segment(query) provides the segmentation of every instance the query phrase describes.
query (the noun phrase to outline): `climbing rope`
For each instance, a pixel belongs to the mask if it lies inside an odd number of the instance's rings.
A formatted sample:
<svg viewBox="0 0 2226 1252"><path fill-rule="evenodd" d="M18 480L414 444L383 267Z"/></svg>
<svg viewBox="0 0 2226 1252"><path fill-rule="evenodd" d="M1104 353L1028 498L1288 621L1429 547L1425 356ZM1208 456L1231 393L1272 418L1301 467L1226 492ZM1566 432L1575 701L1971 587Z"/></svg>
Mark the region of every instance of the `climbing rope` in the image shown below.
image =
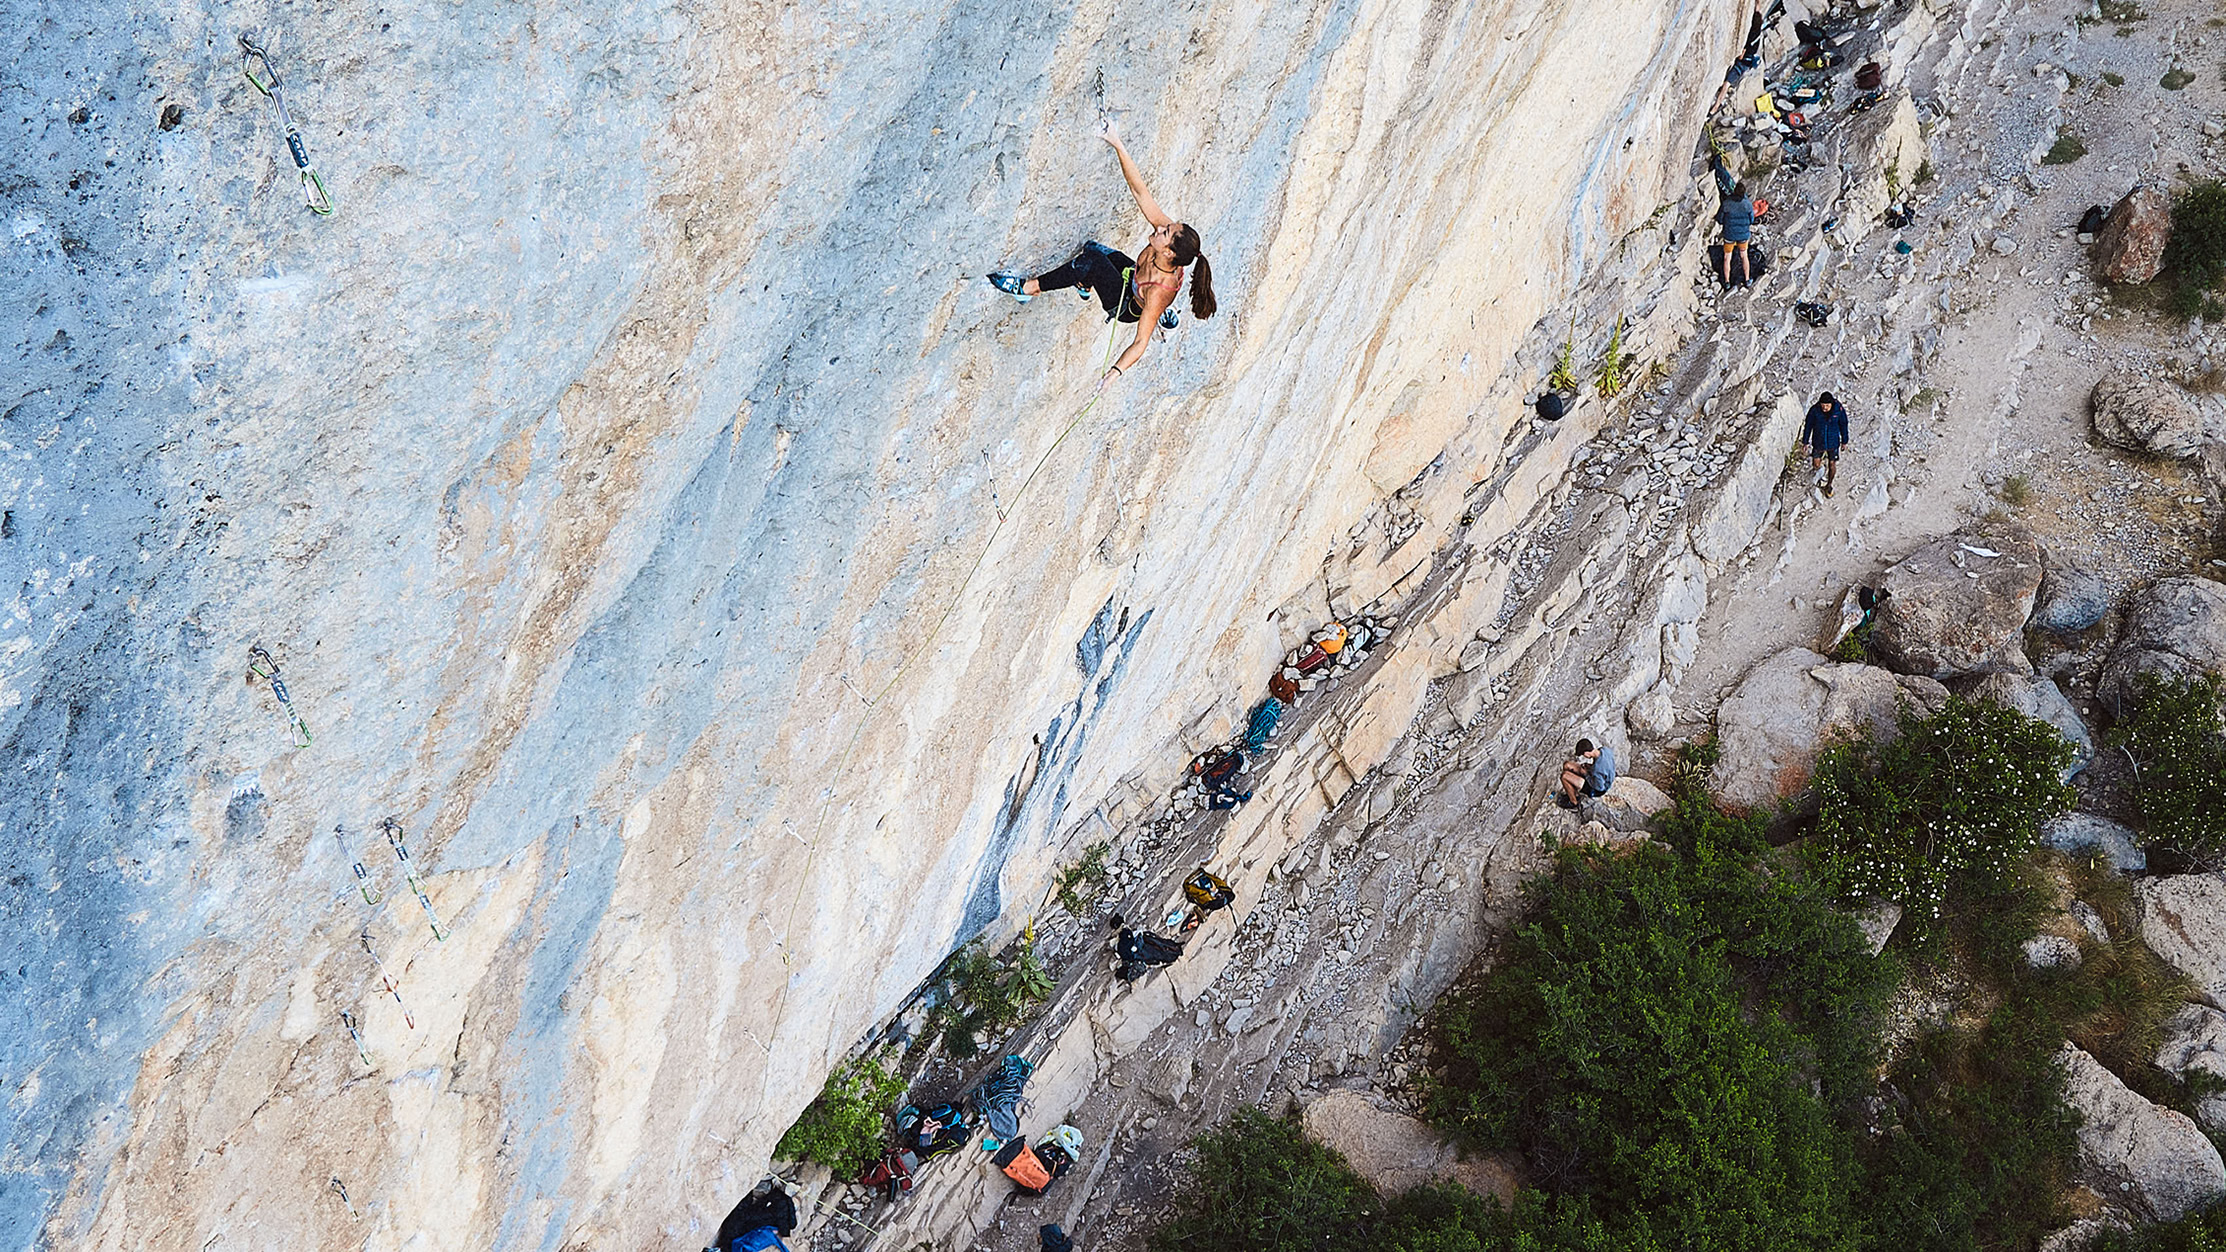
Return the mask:
<svg viewBox="0 0 2226 1252"><path fill-rule="evenodd" d="M381 827L404 870L405 881L426 913L436 941L445 942L446 934L416 872L403 838L403 830L397 818L390 816L381 820Z"/></svg>
<svg viewBox="0 0 2226 1252"><path fill-rule="evenodd" d="M344 856L351 860L355 877L365 902L367 906L376 906L381 898L372 885L370 876L366 868L359 858L354 857L346 842L343 827L336 823L332 833Z"/></svg>
<svg viewBox="0 0 2226 1252"><path fill-rule="evenodd" d="M288 147L297 168L306 207L319 216L330 216L335 208L323 181L311 163L304 140L291 118L285 102L281 80L265 49L253 41L247 33L238 35L243 75L254 88L273 103Z"/></svg>
<svg viewBox="0 0 2226 1252"><path fill-rule="evenodd" d="M263 678L270 683L273 692L288 720L296 748L307 748L314 738L305 722L296 710L290 698L290 694L280 674L279 668L269 652L259 645L250 647L248 671L250 676Z"/></svg>

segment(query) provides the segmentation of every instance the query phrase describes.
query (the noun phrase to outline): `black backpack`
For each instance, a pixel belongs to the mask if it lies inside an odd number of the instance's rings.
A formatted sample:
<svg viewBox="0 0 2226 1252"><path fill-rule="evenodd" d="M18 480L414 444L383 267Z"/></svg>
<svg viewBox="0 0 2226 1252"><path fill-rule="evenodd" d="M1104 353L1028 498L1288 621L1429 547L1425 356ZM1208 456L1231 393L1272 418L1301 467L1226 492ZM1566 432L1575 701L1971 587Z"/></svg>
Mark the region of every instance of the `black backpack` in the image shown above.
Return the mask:
<svg viewBox="0 0 2226 1252"><path fill-rule="evenodd" d="M1120 961L1116 976L1125 982L1135 980L1152 968L1171 964L1183 954L1183 943L1152 932L1138 932L1124 926L1120 930L1116 943L1116 953Z"/></svg>

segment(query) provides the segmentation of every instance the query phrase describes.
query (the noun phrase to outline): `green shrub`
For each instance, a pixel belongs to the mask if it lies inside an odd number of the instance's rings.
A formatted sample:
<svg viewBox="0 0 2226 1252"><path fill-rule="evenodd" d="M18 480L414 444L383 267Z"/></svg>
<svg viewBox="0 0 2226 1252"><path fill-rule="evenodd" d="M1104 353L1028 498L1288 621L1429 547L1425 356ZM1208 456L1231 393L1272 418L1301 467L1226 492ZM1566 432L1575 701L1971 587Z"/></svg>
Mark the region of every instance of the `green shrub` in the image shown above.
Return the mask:
<svg viewBox="0 0 2226 1252"><path fill-rule="evenodd" d="M2006 476L2000 487L2000 495L2004 502L2014 507L2022 507L2031 502L2033 494L2030 480L2025 474Z"/></svg>
<svg viewBox="0 0 2226 1252"><path fill-rule="evenodd" d="M1098 889L1107 881L1108 873L1106 862L1109 851L1108 843L1100 842L1089 847L1079 861L1061 870L1056 878L1054 898L1059 905L1069 913L1079 917L1087 911Z"/></svg>
<svg viewBox="0 0 2226 1252"><path fill-rule="evenodd" d="M1196 1143L1197 1161L1177 1198L1174 1216L1153 1236L1151 1247L1166 1252L1359 1252L1376 1205L1375 1192L1335 1152L1306 1140L1296 1127L1250 1107L1240 1107L1227 1124L1202 1136Z"/></svg>
<svg viewBox="0 0 2226 1252"><path fill-rule="evenodd" d="M905 1080L891 1073L876 1059L868 1057L849 1062L832 1073L821 1093L779 1140L772 1155L777 1159L814 1161L829 1167L839 1179L853 1178L882 1154L887 1138L886 1115L907 1090Z"/></svg>
<svg viewBox="0 0 2226 1252"><path fill-rule="evenodd" d="M2125 81L2123 76L2113 71L2104 71L2101 76L2106 83L2113 87L2122 87Z"/></svg>
<svg viewBox="0 0 2226 1252"><path fill-rule="evenodd" d="M2175 65L2160 78L2159 85L2162 89L2176 91L2195 81L2196 75L2180 66Z"/></svg>
<svg viewBox="0 0 2226 1252"><path fill-rule="evenodd" d="M2051 146L2041 159L2043 165L2061 165L2073 163L2086 155L2087 150L2082 138L2068 129L2060 132Z"/></svg>
<svg viewBox="0 0 2226 1252"><path fill-rule="evenodd" d="M2137 679L2135 709L2108 737L2111 744L2125 749L2135 763L2138 777L2133 793L2145 843L2168 848L2208 867L2226 860L2226 795L2218 782L2226 768L2226 740L2221 740L2220 681L2212 676L2161 681L2151 674Z"/></svg>
<svg viewBox="0 0 2226 1252"><path fill-rule="evenodd" d="M2185 189L2175 198L2172 211L2172 234L2161 261L2161 274L2171 286L2166 303L2169 311L2184 319L2199 316L2214 320L2226 316L2226 305L2213 294L2226 285L2226 181L2213 179Z"/></svg>
<svg viewBox="0 0 2226 1252"><path fill-rule="evenodd" d="M1845 1201L1852 1184L1848 1150L1827 1109L1853 1099L1867 1081L1878 1007L1891 981L1891 967L1872 961L1852 921L1830 908L1822 887L1795 871L1760 872L1749 861L1763 849L1761 822L1728 817L1683 787L1668 837L1690 853L1647 846L1624 858L1564 854L1555 874L1532 885L1529 914L1484 982L1443 1005L1438 1055L1445 1073L1428 1091L1432 1117L1474 1143L1520 1150L1534 1181L1555 1194L1554 1219L1597 1222L1608 1241L1669 1248L1853 1248L1856 1232Z"/></svg>
<svg viewBox="0 0 2226 1252"><path fill-rule="evenodd" d="M1965 880L1981 891L2001 889L2036 846L2039 822L2069 809L2075 796L2061 778L2075 751L2052 726L2002 706L1951 697L1940 714L1924 718L1903 707L1898 738L1883 746L1866 737L1837 744L1821 757L1816 773L1820 804L1816 843L1845 897L1883 899L1902 905L1911 934L1923 939L1940 922L1952 889Z"/></svg>

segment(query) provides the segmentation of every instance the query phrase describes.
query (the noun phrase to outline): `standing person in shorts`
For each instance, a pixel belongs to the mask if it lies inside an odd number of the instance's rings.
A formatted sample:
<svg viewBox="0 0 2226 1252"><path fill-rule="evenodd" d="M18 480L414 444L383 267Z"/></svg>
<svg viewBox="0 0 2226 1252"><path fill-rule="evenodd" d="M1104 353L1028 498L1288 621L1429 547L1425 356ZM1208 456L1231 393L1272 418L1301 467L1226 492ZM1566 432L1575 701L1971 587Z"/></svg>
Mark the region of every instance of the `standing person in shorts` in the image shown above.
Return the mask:
<svg viewBox="0 0 2226 1252"><path fill-rule="evenodd" d="M1721 261L1721 279L1726 287L1747 285L1751 280L1748 252L1755 216L1755 209L1746 184L1742 181L1734 184L1720 206L1716 219L1722 228ZM1733 259L1737 255L1736 271Z"/></svg>
<svg viewBox="0 0 2226 1252"><path fill-rule="evenodd" d="M1827 498L1833 495L1840 449L1849 441L1849 417L1844 407L1831 392L1823 392L1806 414L1800 440L1810 451L1812 477Z"/></svg>

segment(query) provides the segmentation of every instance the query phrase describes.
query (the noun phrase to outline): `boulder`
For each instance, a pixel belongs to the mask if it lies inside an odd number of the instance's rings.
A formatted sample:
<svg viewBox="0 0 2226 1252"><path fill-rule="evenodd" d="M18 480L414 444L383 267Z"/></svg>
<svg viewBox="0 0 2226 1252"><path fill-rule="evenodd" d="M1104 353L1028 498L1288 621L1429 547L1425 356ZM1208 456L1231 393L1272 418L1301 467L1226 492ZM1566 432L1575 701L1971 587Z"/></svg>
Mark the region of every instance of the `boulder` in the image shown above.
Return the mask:
<svg viewBox="0 0 2226 1252"><path fill-rule="evenodd" d="M2140 879L2135 882L2135 901L2141 940L2162 959L2194 982L2201 997L2215 1007L2226 1008L2226 875L2211 873Z"/></svg>
<svg viewBox="0 0 2226 1252"><path fill-rule="evenodd" d="M2087 1252L2097 1240L2109 1231L2123 1231L2131 1229L2130 1223L2113 1211L2107 1210L2101 1214L2080 1219L2048 1236L2037 1247L2036 1252Z"/></svg>
<svg viewBox="0 0 2226 1252"><path fill-rule="evenodd" d="M2124 628L2097 682L2097 696L2115 715L2123 717L2133 709L2138 677L2145 673L2168 679L2194 676L2226 669L2226 586L2199 577L2164 578L2131 598L2126 609Z"/></svg>
<svg viewBox="0 0 2226 1252"><path fill-rule="evenodd" d="M1921 712L1937 712L1948 696L1940 683L1920 676L1898 675L1871 665L1832 662L1806 649L1794 647L1759 662L1717 712L1720 757L1711 782L1723 803L1740 810L1768 809L1806 790L1818 755L1833 735L1866 732L1886 742L1898 734L1898 707L1906 700Z"/></svg>
<svg viewBox="0 0 2226 1252"><path fill-rule="evenodd" d="M1673 806L1673 800L1658 787L1644 779L1629 775L1619 775L1607 793L1588 802L1585 815L1613 831L1628 834L1643 832L1653 827L1662 814Z"/></svg>
<svg viewBox="0 0 2226 1252"><path fill-rule="evenodd" d="M2093 849L2103 853L2117 872L2124 873L2140 873L2146 870L2145 855L2132 831L2121 824L2088 813L2073 812L2049 819L2040 826L2040 840L2043 845L2068 853L2081 853Z"/></svg>
<svg viewBox="0 0 2226 1252"><path fill-rule="evenodd" d="M1891 901L1875 901L1852 914L1865 938L1871 955L1875 956L1881 953L1905 913L1902 905Z"/></svg>
<svg viewBox="0 0 2226 1252"><path fill-rule="evenodd" d="M2077 1137L2079 1156L2085 1170L2107 1184L2099 1190L2142 1205L2158 1221L2175 1221L2226 1196L2226 1165L2215 1146L2187 1115L2159 1107L2133 1092L2090 1055L2068 1042L2057 1056L2066 1073L2065 1102L2083 1114Z"/></svg>
<svg viewBox="0 0 2226 1252"><path fill-rule="evenodd" d="M2226 1081L2226 1014L2211 1006L2191 1004L2184 1007L2165 1023L2155 1065L2183 1081L2191 1072ZM2212 1133L2226 1133L2226 1093L2212 1093L2198 1100L2195 1120Z"/></svg>
<svg viewBox="0 0 2226 1252"><path fill-rule="evenodd" d="M2143 284L2155 278L2171 235L2171 210L2169 198L2160 190L2142 186L2134 188L2113 207L2097 236L2093 253L2099 275L2107 282L2122 284Z"/></svg>
<svg viewBox="0 0 2226 1252"><path fill-rule="evenodd" d="M2075 634L2096 626L2109 612L2111 598L2108 588L2101 578L2086 569L2050 560L2029 626L2058 636Z"/></svg>
<svg viewBox="0 0 2226 1252"><path fill-rule="evenodd" d="M2203 408L2186 390L2167 380L2113 371L2099 378L2090 392L2091 419L2097 437L2113 446L2174 459L2194 458L2209 440Z"/></svg>
<svg viewBox="0 0 2226 1252"><path fill-rule="evenodd" d="M1455 1182L1481 1194L1493 1195L1510 1203L1514 1197L1517 1175L1496 1153L1463 1158L1457 1146L1423 1121L1381 1106L1360 1091L1330 1090L1306 1105L1301 1116L1302 1131L1316 1142L1335 1151L1382 1192L1391 1196L1429 1182Z"/></svg>
<svg viewBox="0 0 2226 1252"><path fill-rule="evenodd" d="M1666 684L1657 683L1633 701L1626 711L1625 720L1633 738L1643 742L1658 741L1668 736L1675 727L1675 713L1670 694Z"/></svg>
<svg viewBox="0 0 2226 1252"><path fill-rule="evenodd" d="M1951 534L1918 550L1883 574L1884 600L1878 610L1870 648L1890 669L1937 678L1999 671L2030 673L2022 648L2022 632L2035 603L2044 571L2038 544L2023 526L2006 522L1984 524Z"/></svg>
<svg viewBox="0 0 2226 1252"><path fill-rule="evenodd" d="M2083 954L2076 941L2057 934L2039 934L2025 941L2021 948L2028 966L2037 969L2074 969L2082 963Z"/></svg>
<svg viewBox="0 0 2226 1252"><path fill-rule="evenodd" d="M2076 758L2065 770L2063 776L2067 781L2086 767L2094 755L2095 746L2092 734L2075 708L2052 679L1995 672L1980 679L1968 689L1968 698L1978 701L1992 701L2053 726L2076 750Z"/></svg>

